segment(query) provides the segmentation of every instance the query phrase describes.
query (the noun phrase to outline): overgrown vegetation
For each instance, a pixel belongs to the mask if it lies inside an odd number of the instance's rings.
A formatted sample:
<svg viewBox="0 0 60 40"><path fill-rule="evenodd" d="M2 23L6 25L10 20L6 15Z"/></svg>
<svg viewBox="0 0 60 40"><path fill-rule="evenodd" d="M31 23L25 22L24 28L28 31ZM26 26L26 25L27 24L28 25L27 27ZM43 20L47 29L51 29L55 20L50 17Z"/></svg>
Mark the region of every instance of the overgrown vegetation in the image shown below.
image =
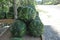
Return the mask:
<svg viewBox="0 0 60 40"><path fill-rule="evenodd" d="M11 26L11 32L13 37L21 37L25 35L26 33L26 24L23 22L19 20L16 20Z"/></svg>
<svg viewBox="0 0 60 40"><path fill-rule="evenodd" d="M41 0L43 1L38 1L37 4L49 5L56 5L60 3L60 1L58 0Z"/></svg>
<svg viewBox="0 0 60 40"><path fill-rule="evenodd" d="M10 0L11 1L7 0L0 0L0 3L5 3L2 1L8 2L10 4L6 6L8 6L7 8L9 9L7 11L4 11L4 9L7 10L3 7L6 7L3 5L7 5L6 4L2 4L3 6L1 6L2 10L1 13L2 11L1 15L1 19L7 18L8 20L8 18L10 19L14 18L12 19L15 19L13 23L11 25L11 29L12 37L18 37L16 38L12 38L12 40L19 40L19 38L24 36L24 35L29 33L33 36L34 36L38 37L36 36L40 37L43 33L43 24L40 19L39 17L39 13L36 11L35 4L35 0L12 0L14 1ZM5 14L3 13L5 12ZM20 3L20 4L19 5L19 3Z"/></svg>

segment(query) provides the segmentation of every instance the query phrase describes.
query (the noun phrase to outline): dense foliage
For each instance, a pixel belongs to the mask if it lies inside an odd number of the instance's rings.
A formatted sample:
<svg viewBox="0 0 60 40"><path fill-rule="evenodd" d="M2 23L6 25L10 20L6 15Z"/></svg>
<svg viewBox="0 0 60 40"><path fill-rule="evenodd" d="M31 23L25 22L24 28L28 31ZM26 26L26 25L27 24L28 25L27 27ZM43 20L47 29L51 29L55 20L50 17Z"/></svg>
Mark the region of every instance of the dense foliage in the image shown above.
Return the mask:
<svg viewBox="0 0 60 40"><path fill-rule="evenodd" d="M10 11L6 13L6 18L10 19L14 18L14 12L13 7L10 7L9 10Z"/></svg>
<svg viewBox="0 0 60 40"><path fill-rule="evenodd" d="M60 3L60 0L40 0L42 1L37 1L37 4L49 5L56 5Z"/></svg>
<svg viewBox="0 0 60 40"><path fill-rule="evenodd" d="M35 0L0 0L0 4L1 6L0 6L0 19L4 19L4 18L11 19L14 18L15 19L14 22L11 24L11 32L13 37L17 37L17 38L12 38L11 40L21 40L20 37L24 36L27 33L27 31L29 32L30 34L34 36L39 36L42 35L43 32L43 25L40 18L39 18L39 13L38 12L37 13L35 8L35 2L36 2ZM27 30L27 29L29 29ZM15 10L14 9L15 9ZM29 30L29 31L28 30ZM18 38L19 37L19 38Z"/></svg>
<svg viewBox="0 0 60 40"><path fill-rule="evenodd" d="M30 23L30 25L29 25L29 30L30 30L31 35L33 35L33 36L41 36L43 32L43 25L39 17L39 15L36 16L36 18L34 20L32 20L32 22ZM38 14L38 13L37 13Z"/></svg>
<svg viewBox="0 0 60 40"><path fill-rule="evenodd" d="M4 19L6 17L6 13L4 12L0 12L0 19Z"/></svg>
<svg viewBox="0 0 60 40"><path fill-rule="evenodd" d="M26 7L22 7L22 8L20 8L21 10L18 12L18 18L24 20L25 22L30 20L35 19L36 16L36 11L33 8L26 6ZM19 9L19 8L18 8Z"/></svg>
<svg viewBox="0 0 60 40"><path fill-rule="evenodd" d="M14 38L15 37L21 37L25 35L26 33L26 27L25 23L19 20L16 20L11 26L11 32Z"/></svg>
<svg viewBox="0 0 60 40"><path fill-rule="evenodd" d="M31 5L35 6L36 2L35 0L20 0L20 6L24 6Z"/></svg>

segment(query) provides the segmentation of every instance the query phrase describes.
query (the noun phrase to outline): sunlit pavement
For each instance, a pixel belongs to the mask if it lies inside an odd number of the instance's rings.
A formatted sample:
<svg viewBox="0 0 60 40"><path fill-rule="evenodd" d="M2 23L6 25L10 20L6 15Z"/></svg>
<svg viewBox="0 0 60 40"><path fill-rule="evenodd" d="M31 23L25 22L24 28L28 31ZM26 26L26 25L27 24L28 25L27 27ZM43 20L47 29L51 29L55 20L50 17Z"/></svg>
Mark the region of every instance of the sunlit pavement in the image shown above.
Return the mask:
<svg viewBox="0 0 60 40"><path fill-rule="evenodd" d="M39 15L44 25L46 25L45 29L44 27L45 33L44 31L45 40L60 40L60 6L54 5L38 5L37 4L36 9L40 10L39 13Z"/></svg>

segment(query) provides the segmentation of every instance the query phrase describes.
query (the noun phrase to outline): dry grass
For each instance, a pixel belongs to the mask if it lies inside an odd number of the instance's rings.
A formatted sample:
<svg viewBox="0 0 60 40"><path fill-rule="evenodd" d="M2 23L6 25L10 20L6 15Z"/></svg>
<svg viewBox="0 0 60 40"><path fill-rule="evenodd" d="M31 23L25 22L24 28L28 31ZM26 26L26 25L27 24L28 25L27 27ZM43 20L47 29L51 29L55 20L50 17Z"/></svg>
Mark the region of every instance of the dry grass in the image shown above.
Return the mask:
<svg viewBox="0 0 60 40"><path fill-rule="evenodd" d="M14 19L2 19L1 18L0 23L8 23L9 24L14 22Z"/></svg>

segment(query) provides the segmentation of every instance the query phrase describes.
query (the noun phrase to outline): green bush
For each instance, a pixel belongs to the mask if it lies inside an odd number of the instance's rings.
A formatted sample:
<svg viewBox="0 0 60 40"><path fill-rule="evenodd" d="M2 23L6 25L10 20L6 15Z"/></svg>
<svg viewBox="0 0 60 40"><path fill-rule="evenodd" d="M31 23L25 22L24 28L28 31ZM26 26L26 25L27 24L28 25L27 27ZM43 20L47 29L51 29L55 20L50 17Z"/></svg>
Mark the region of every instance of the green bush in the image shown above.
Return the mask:
<svg viewBox="0 0 60 40"><path fill-rule="evenodd" d="M42 35L43 31L43 25L38 15L39 15L37 12L37 15L35 19L33 20L32 21L29 25L29 31L31 35L38 37Z"/></svg>
<svg viewBox="0 0 60 40"><path fill-rule="evenodd" d="M14 11L12 6L11 8L10 6L9 11L10 12L6 13L6 17L7 19L11 19L14 18Z"/></svg>
<svg viewBox="0 0 60 40"><path fill-rule="evenodd" d="M6 13L6 18L9 19L13 19L14 17L14 13L13 12L10 12Z"/></svg>
<svg viewBox="0 0 60 40"><path fill-rule="evenodd" d="M0 12L0 19L4 19L5 18L5 14L7 13L4 12Z"/></svg>
<svg viewBox="0 0 60 40"><path fill-rule="evenodd" d="M17 12L18 10L18 14L23 8L24 7L18 7Z"/></svg>
<svg viewBox="0 0 60 40"><path fill-rule="evenodd" d="M30 20L35 19L36 15L36 12L33 8L29 7L25 6L27 7L22 7L20 11L18 13L18 19L24 20L25 22Z"/></svg>
<svg viewBox="0 0 60 40"><path fill-rule="evenodd" d="M16 20L11 26L11 32L14 38L15 37L21 37L25 35L26 33L26 27L25 23L19 20Z"/></svg>

